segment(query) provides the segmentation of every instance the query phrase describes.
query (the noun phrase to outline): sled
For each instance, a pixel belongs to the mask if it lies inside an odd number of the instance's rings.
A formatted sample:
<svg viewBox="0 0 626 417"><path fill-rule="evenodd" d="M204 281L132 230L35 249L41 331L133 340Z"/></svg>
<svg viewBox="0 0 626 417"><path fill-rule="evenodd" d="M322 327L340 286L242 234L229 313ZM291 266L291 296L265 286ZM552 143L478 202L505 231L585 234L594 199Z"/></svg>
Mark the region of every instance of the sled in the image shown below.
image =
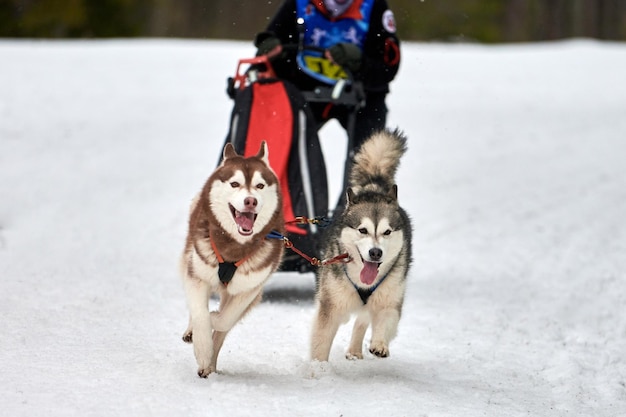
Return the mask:
<svg viewBox="0 0 626 417"><path fill-rule="evenodd" d="M232 143L238 153L248 156L254 154L263 140L268 143L270 164L279 179L283 200L283 208L286 224L286 236L298 251L286 251L280 271L310 272L315 266L308 260L319 258L319 242L323 232L320 228L330 219L327 171L316 124L309 107L313 103L327 103L349 109L347 125L347 149L352 150L355 123L357 110L364 105L364 94L361 84L350 79L342 79L332 86L321 86L312 91L300 91L293 84L277 77L267 56L239 60L234 77L229 77L227 83L227 94L234 102L226 142ZM352 156L347 152L342 188L346 186ZM304 258L299 253L309 255Z"/></svg>

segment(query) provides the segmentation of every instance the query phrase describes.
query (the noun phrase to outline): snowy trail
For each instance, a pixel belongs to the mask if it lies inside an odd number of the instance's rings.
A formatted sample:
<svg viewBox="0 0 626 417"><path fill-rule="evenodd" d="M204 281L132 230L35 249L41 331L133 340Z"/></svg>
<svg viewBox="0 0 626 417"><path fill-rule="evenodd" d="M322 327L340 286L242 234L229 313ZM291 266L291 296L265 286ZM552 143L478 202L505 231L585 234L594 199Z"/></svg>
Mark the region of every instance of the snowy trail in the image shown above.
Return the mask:
<svg viewBox="0 0 626 417"><path fill-rule="evenodd" d="M188 203L215 165L226 130L231 104L225 94L225 78L233 72L237 58L253 53L251 44L231 41L119 41L99 42L0 41L0 314L1 407L8 416L73 415L360 416L616 416L626 414L626 124L624 109L626 102L626 44L583 41L503 46L404 44L402 68L389 100L391 126L399 125L410 138L409 152L399 171L399 200L411 215L415 226L414 262L402 320L388 360L344 361L351 325L341 327L327 365L308 362L308 340L313 312L312 275L280 274L269 283L265 300L227 337L218 367L222 372L205 380L196 377L192 349L179 340L186 325L187 313L175 263L183 244ZM332 124L322 131L322 141L339 141L342 133ZM331 171L342 164L342 154L326 153Z"/></svg>

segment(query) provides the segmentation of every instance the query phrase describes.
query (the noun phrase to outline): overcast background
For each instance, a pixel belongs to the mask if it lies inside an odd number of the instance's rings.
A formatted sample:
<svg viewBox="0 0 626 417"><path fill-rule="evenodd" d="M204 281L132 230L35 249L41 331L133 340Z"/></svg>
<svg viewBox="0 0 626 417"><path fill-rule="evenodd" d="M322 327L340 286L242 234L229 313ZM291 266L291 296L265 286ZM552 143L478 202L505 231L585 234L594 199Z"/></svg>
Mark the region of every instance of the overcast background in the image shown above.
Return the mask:
<svg viewBox="0 0 626 417"><path fill-rule="evenodd" d="M262 30L280 5L282 0L89 0L0 0L0 37L56 38L143 37L173 37L253 40L254 34ZM620 0L387 0L397 17L399 36L405 40L428 41L465 41L490 43L551 40L575 37L583 37L612 40L626 40L626 1Z"/></svg>

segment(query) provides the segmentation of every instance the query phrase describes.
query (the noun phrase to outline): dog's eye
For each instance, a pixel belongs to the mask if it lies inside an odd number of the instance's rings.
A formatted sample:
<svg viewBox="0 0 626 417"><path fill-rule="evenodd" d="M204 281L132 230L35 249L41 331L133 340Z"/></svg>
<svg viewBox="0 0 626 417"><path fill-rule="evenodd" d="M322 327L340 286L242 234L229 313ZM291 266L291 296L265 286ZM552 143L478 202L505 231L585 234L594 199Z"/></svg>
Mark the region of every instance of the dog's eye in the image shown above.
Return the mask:
<svg viewBox="0 0 626 417"><path fill-rule="evenodd" d="M362 234L366 234L364 235L368 234L368 232L366 228L361 228L357 230Z"/></svg>
<svg viewBox="0 0 626 417"><path fill-rule="evenodd" d="M385 236L389 236L392 232L392 230L388 229L382 234Z"/></svg>
<svg viewBox="0 0 626 417"><path fill-rule="evenodd" d="M265 186L266 185L259 183L261 184L257 184L256 187L256 188L260 190L264 188Z"/></svg>
<svg viewBox="0 0 626 417"><path fill-rule="evenodd" d="M240 183L239 183L235 181L231 182L230 184L232 188L236 188L240 187Z"/></svg>

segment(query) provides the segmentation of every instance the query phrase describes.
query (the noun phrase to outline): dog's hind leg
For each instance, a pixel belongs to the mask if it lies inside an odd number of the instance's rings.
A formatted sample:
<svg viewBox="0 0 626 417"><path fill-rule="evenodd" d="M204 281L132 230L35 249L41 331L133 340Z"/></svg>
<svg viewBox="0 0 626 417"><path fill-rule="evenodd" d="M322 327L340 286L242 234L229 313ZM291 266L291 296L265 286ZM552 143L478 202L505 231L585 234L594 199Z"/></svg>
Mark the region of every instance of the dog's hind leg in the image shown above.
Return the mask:
<svg viewBox="0 0 626 417"><path fill-rule="evenodd" d="M212 337L213 343L213 354L211 364L212 369L217 369L217 359L222 346L225 339L228 333L229 332L213 331Z"/></svg>
<svg viewBox="0 0 626 417"><path fill-rule="evenodd" d="M314 326L311 345L311 359L319 361L328 361L331 346L338 329L339 323L333 321L322 324L318 318Z"/></svg>
<svg viewBox="0 0 626 417"><path fill-rule="evenodd" d="M389 342L395 337L400 317L400 313L397 309L391 308L386 308L384 309L373 313L372 328L372 336L369 351L373 354L379 357L389 357Z"/></svg>
<svg viewBox="0 0 626 417"><path fill-rule="evenodd" d="M328 303L320 303L314 322L311 343L311 359L319 361L328 361L330 350L339 326L342 321L341 312L339 312Z"/></svg>
<svg viewBox="0 0 626 417"><path fill-rule="evenodd" d="M346 359L363 359L363 354L362 350L363 342L364 337L370 322L369 313L365 312L361 312L356 318L354 325L350 343L348 351L346 354Z"/></svg>

